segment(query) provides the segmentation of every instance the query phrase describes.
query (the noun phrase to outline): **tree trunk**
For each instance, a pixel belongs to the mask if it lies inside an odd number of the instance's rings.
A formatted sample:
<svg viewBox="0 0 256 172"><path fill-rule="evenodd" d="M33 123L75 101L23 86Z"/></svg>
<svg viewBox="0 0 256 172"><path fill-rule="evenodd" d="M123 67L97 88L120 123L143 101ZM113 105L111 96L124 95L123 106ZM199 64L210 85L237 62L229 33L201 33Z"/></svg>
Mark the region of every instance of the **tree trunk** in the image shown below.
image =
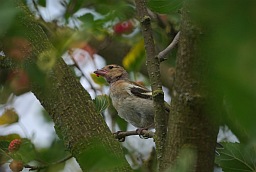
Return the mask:
<svg viewBox="0 0 256 172"><path fill-rule="evenodd" d="M179 161L180 154L183 149L188 149L195 153L194 156L194 166L188 169L197 172L209 171L213 171L215 153L216 139L218 131L218 127L213 116L218 115L221 108L217 108L215 103L221 102L214 92L217 92L211 89L209 81L210 65L210 59L207 59L207 56L203 56L200 44L200 40L202 37L201 31L191 19L191 15L188 9L189 4L186 4L183 8L181 14L182 16L181 31L177 61L176 66L176 74L175 78L174 89L177 93L176 97L172 97L171 109L168 128L167 145L164 157L165 168L168 168L171 163L171 168L175 167L175 163Z"/></svg>
<svg viewBox="0 0 256 172"><path fill-rule="evenodd" d="M26 31L25 37L30 41L33 51L31 55L25 62L23 66L27 71L31 70L38 71L37 64L37 58L44 53L50 57L48 58L55 58L56 60L54 67L41 77L30 72L31 85L32 91L53 120L57 134L64 142L66 147L76 159L83 171L87 171L91 168L87 162L88 160L95 156L92 152L90 155L91 150L101 148L104 153L99 154L99 155L95 161L99 160L99 163L105 156L114 160L113 167L108 171L132 171L129 165L126 161L120 145L114 138L107 126L101 115L97 113L94 105L87 91L82 86L62 59L63 58L51 56L51 51L55 51L45 34L26 7L18 0L17 2L17 7L20 11L15 22ZM9 65L3 62L7 59L1 59L1 67L6 67ZM56 56L62 55L57 50ZM106 169L99 171L107 171Z"/></svg>

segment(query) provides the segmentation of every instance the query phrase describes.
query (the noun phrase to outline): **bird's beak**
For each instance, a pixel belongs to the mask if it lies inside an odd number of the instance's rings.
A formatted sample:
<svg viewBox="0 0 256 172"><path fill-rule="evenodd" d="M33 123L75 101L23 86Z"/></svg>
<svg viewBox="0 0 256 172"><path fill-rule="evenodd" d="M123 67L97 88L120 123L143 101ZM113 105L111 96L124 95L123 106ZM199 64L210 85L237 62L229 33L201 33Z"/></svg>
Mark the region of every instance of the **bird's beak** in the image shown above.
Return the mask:
<svg viewBox="0 0 256 172"><path fill-rule="evenodd" d="M99 69L93 72L98 76L105 76L107 73L107 71L103 69Z"/></svg>

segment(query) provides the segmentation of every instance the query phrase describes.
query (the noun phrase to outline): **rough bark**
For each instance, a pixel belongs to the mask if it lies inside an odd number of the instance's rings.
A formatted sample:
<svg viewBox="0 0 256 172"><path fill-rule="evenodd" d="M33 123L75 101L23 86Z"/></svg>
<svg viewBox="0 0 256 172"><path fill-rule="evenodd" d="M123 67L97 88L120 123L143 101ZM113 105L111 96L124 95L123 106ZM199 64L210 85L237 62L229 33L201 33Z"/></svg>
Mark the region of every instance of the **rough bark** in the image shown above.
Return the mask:
<svg viewBox="0 0 256 172"><path fill-rule="evenodd" d="M188 168L194 171L198 172L209 171L213 171L214 163L216 139L218 131L218 127L212 117L220 114L220 109L215 106L216 102L220 102L216 96L215 91L210 89L209 83L210 61L207 56L203 56L200 52L202 52L200 48L200 39L202 36L201 31L191 19L188 8L190 4L186 4L182 10L182 16L181 31L177 61L176 66L176 72L174 88L177 94L175 97L172 97L170 117L169 116L167 143L166 151L164 155L164 163L166 169L171 164L173 166L179 157L179 154L183 148L187 148L192 149L195 153L195 162L194 167Z"/></svg>
<svg viewBox="0 0 256 172"><path fill-rule="evenodd" d="M145 0L136 0L135 2L137 11L141 24L145 47L147 59L146 64L147 62L147 68L151 85L153 97L154 106L155 114L155 128L156 130L154 138L156 146L158 165L158 171L162 171L163 170L162 165L162 161L165 144L166 135L167 131L167 124L165 108L164 101L164 94L162 88L162 84L160 74L160 62L156 54L155 46L152 31L151 24L151 20L149 15L147 11L146 2Z"/></svg>
<svg viewBox="0 0 256 172"><path fill-rule="evenodd" d="M89 169L86 159L90 159L90 156L96 156L91 154L85 154L88 150L97 148L97 145L102 145L106 154L111 156L114 159L119 160L110 171L132 171L129 165L126 161L120 145L114 138L103 119L101 115L97 113L94 105L88 93L74 76L70 69L60 57L56 57L57 60L53 68L46 73L43 78L31 77L31 81L32 91L53 120L58 135L64 142L67 148L76 159L83 171L88 171ZM27 32L24 34L31 43L34 52L26 60L23 66L26 70L36 69L36 58L42 53L50 49L53 50L54 48L49 41L40 26L34 21L33 17L25 6L18 0L15 1L18 9L23 12L18 14L18 20L16 21L20 27L24 28ZM1 67L9 67L13 68L15 66L7 66L12 63L4 63L4 61L9 61L3 58L1 63ZM99 161L102 157L98 157Z"/></svg>

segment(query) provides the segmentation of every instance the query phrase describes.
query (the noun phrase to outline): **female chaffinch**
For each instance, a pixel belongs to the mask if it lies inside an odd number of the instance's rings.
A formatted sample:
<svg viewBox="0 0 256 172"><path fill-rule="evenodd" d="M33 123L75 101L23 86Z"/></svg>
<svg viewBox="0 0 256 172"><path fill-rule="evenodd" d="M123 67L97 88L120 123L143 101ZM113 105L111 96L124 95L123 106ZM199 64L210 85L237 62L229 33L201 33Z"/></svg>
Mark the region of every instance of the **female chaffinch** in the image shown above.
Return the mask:
<svg viewBox="0 0 256 172"><path fill-rule="evenodd" d="M123 67L114 64L112 65L108 65L99 70L93 72L98 76L103 76L110 85L110 95L114 107L117 111L119 116L136 127L143 129L148 129L154 127L154 110L152 96L152 92L143 86L137 83L130 80L128 74ZM168 111L168 107L166 110Z"/></svg>

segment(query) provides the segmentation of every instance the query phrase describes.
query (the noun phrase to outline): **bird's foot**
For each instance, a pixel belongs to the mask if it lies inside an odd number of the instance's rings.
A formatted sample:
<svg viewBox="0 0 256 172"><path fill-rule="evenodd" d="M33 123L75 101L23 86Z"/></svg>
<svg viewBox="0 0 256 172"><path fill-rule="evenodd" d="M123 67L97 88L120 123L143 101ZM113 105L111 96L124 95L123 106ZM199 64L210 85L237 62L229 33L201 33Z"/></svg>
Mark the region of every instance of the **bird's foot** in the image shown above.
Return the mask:
<svg viewBox="0 0 256 172"><path fill-rule="evenodd" d="M115 138L120 142L124 142L125 140L125 135L124 137L119 134L123 131L118 131L114 133L113 133Z"/></svg>
<svg viewBox="0 0 256 172"><path fill-rule="evenodd" d="M139 128L137 129L136 130L137 135L138 134L141 139L147 139L150 137L144 136L146 135L142 132L145 130L148 130L148 128Z"/></svg>

